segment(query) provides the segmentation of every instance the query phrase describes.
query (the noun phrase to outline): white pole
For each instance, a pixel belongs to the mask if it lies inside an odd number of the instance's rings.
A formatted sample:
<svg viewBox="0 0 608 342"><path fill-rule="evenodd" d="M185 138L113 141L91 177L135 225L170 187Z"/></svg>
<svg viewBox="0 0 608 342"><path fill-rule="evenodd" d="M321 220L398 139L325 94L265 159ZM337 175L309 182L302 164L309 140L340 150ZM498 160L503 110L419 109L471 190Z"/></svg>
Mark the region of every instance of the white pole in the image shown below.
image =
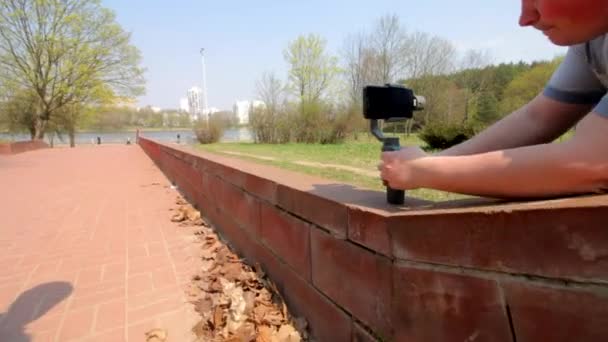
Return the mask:
<svg viewBox="0 0 608 342"><path fill-rule="evenodd" d="M201 48L200 52L201 56L202 68L202 97L201 101L202 113L207 121L208 118L208 107L207 98L206 77L206 70L205 63L204 48Z"/></svg>

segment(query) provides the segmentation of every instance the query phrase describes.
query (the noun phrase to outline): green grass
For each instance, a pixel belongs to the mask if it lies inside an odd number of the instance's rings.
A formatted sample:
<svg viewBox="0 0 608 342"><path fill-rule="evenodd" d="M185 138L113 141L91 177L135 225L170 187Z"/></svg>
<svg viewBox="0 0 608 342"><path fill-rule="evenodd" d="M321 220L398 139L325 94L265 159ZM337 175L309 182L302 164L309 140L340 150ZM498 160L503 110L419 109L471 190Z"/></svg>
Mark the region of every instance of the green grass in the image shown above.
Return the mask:
<svg viewBox="0 0 608 342"><path fill-rule="evenodd" d="M381 191L385 190L380 179L377 169L381 151L381 143L369 135L363 134L356 140L352 139L342 144L264 144L242 143L220 143L196 146L201 149L209 152L231 156L251 161L320 177L344 183ZM406 192L409 196L436 201L450 200L462 198L466 196L427 189L419 189ZM296 162L310 162L339 165L357 168L376 175L373 176L364 175L344 169L309 166L299 164ZM416 145L424 144L415 134L408 137L400 136L401 146ZM267 157L274 158L274 160L265 160L258 157ZM229 154L233 152L247 155L248 156Z"/></svg>
<svg viewBox="0 0 608 342"><path fill-rule="evenodd" d="M366 188L384 191L385 189L380 180L377 168L381 151L381 143L369 134L361 134L357 140L351 139L341 144L265 144L243 143L220 143L204 145L197 145L197 148L210 152L234 157L320 177L347 184L351 184ZM408 196L434 201L443 201L471 197L462 195L427 189L418 189L407 192ZM300 161L342 165L356 168L377 174L373 176L363 175L343 169L308 166L296 163ZM408 136L399 135L402 146L424 146L424 142L415 134ZM573 136L573 131L569 131L554 141L561 142L565 141ZM274 160L264 160L259 157L267 157L274 158ZM248 156L230 154L230 151L247 155Z"/></svg>

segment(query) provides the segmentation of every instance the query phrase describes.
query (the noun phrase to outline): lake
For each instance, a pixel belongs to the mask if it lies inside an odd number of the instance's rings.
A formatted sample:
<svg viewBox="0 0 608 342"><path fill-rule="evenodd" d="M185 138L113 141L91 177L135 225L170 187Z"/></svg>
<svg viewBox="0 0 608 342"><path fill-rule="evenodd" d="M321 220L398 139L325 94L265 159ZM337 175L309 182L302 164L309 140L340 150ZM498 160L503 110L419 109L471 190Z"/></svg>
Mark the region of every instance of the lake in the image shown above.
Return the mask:
<svg viewBox="0 0 608 342"><path fill-rule="evenodd" d="M76 145L87 144L91 144L96 141L97 137L101 137L101 143L125 143L129 137L131 142L135 142L135 132L127 131L129 132L82 132L76 133L75 139ZM188 144L196 143L196 138L192 130L160 131L147 131L143 130L139 132L141 136L152 139L165 142L177 142L177 135L180 134L180 142ZM233 128L225 131L220 142L247 142L252 141L252 136L249 128ZM19 141L26 140L30 140L29 134L16 134L0 133L0 140ZM69 144L69 139L66 134L60 141L56 136L53 144ZM50 142L49 137L45 137L45 141Z"/></svg>

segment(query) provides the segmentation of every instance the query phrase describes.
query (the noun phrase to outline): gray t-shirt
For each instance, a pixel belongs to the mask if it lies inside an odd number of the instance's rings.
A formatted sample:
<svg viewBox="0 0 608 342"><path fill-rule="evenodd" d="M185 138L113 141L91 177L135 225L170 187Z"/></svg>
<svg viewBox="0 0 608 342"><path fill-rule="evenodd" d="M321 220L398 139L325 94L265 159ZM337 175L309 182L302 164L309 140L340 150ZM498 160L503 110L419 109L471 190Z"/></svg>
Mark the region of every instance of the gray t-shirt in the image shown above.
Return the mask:
<svg viewBox="0 0 608 342"><path fill-rule="evenodd" d="M597 106L593 110L603 116L608 117L608 97L607 93L608 85L608 34L605 34L586 43L571 46L568 50L563 62L552 76L543 93L547 96L561 102L576 104L593 104Z"/></svg>

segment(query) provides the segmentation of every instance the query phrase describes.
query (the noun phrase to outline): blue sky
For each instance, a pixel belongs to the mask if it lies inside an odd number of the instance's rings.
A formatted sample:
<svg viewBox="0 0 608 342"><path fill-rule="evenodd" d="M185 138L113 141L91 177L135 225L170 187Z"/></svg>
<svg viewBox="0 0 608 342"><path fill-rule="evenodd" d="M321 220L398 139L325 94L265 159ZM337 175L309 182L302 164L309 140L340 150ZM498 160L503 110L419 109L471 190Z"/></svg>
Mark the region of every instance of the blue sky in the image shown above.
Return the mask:
<svg viewBox="0 0 608 342"><path fill-rule="evenodd" d="M306 1L286 0L231 1L185 0L164 1L158 0L104 0L103 5L116 11L118 21L124 29L132 33L132 43L142 51L143 64L147 69L147 94L138 99L141 106L150 105L166 108L178 108L180 97L184 97L188 88L202 83L199 48L206 47L207 83L209 106L230 110L234 101L255 98L255 81L266 71L272 71L285 80L288 68L283 58L283 48L300 34L316 33L327 39L329 51L337 55L346 37L350 34L370 29L376 19L387 14L396 14L404 27L410 31L422 31L449 39L460 52L470 48L488 50L496 62L548 59L565 52L564 48L553 46L541 33L529 28L520 28L517 24L520 2L515 0L430 0L422 1L372 0L330 1L310 0Z"/></svg>

